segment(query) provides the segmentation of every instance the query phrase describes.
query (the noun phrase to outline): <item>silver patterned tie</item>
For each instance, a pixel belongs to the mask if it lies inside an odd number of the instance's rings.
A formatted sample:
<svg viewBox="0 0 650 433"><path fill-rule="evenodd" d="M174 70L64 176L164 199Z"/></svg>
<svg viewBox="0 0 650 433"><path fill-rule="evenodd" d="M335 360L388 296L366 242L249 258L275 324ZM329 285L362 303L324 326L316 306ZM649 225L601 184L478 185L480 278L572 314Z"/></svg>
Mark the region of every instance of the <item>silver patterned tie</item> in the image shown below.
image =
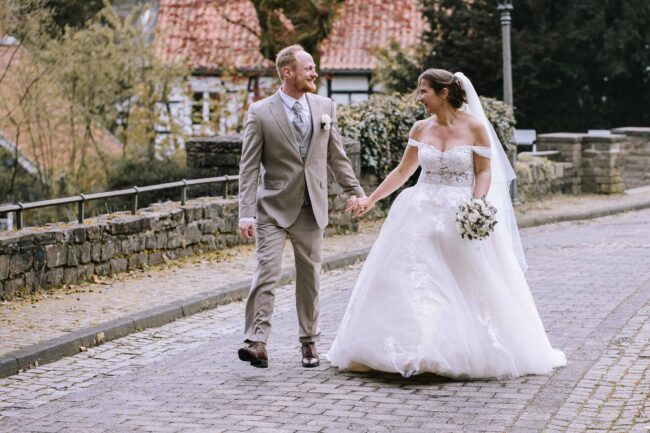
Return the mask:
<svg viewBox="0 0 650 433"><path fill-rule="evenodd" d="M302 144L308 131L308 125L304 117L302 110L302 106L297 100L292 107L294 114L294 118L292 122L294 128L297 135L297 138L302 147Z"/></svg>

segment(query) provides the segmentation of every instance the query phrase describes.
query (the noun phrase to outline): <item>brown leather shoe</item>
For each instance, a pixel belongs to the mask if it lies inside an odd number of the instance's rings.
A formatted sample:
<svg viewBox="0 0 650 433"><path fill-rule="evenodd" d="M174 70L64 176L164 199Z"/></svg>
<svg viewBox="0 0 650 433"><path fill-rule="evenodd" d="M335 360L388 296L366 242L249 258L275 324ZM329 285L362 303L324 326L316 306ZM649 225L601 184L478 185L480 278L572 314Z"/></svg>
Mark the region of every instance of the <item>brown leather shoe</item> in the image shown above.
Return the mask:
<svg viewBox="0 0 650 433"><path fill-rule="evenodd" d="M248 347L240 348L238 352L239 359L243 361L249 362L252 366L260 368L268 368L268 357L265 342L254 341L249 343Z"/></svg>
<svg viewBox="0 0 650 433"><path fill-rule="evenodd" d="M302 366L307 368L311 368L319 366L320 362L319 360L319 356L317 352L315 343L311 342L312 343L303 343L301 349L302 357Z"/></svg>

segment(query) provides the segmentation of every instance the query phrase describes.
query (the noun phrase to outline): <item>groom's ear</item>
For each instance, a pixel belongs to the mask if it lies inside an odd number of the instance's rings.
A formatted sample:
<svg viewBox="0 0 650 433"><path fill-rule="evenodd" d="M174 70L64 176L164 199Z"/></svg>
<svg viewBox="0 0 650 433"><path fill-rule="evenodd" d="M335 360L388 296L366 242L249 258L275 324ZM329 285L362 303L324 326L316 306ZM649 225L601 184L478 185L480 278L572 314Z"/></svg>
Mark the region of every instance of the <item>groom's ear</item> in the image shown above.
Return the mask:
<svg viewBox="0 0 650 433"><path fill-rule="evenodd" d="M293 73L292 69L288 66L286 66L282 68L282 70L283 80L287 78L290 78L292 73Z"/></svg>

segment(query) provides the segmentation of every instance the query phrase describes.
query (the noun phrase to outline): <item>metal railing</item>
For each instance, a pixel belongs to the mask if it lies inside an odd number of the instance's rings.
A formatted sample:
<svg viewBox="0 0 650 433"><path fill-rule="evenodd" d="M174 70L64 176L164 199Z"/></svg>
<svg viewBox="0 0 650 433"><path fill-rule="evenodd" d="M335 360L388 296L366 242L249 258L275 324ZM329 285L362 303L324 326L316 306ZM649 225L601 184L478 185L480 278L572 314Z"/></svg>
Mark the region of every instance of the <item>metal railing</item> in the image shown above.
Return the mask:
<svg viewBox="0 0 650 433"><path fill-rule="evenodd" d="M180 199L182 205L186 204L187 196L187 191L190 186L224 182L223 197L226 198L229 192L229 182L234 181L238 181L239 176L229 176L225 175L219 177L185 180L142 187L135 186L127 189L89 194L80 194L76 196L26 203L19 202L15 204L0 206L0 214L12 212L16 213L16 229L21 229L24 227L23 214L26 210L57 206L73 204L77 203L77 218L79 223L83 223L85 216L85 203L95 200L127 196L132 196L131 209L131 213L134 214L138 211L138 198L140 193L176 188L181 188Z"/></svg>

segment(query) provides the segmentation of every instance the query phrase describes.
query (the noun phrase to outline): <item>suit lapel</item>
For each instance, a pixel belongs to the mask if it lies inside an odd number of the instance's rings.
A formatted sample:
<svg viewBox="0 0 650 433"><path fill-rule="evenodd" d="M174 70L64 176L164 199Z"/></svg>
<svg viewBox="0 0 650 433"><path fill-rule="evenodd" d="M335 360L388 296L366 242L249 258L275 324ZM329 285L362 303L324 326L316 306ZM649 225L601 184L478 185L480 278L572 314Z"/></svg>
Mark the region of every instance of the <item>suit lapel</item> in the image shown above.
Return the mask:
<svg viewBox="0 0 650 433"><path fill-rule="evenodd" d="M293 132L293 130L288 121L281 97L278 90L272 97L270 105L270 109L271 113L278 124L280 128L296 150L299 152L299 146Z"/></svg>
<svg viewBox="0 0 650 433"><path fill-rule="evenodd" d="M313 149L316 145L321 136L320 126L321 110L312 94L306 94L309 107L311 115L313 129L310 144L305 160L307 160Z"/></svg>

